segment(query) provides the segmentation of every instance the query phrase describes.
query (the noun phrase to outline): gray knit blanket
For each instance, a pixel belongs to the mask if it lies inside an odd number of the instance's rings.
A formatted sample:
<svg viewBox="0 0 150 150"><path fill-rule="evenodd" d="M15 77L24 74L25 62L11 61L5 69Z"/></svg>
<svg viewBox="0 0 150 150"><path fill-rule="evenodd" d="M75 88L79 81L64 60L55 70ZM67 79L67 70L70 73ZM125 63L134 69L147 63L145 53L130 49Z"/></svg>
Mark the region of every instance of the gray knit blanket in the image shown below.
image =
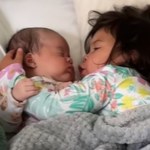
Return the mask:
<svg viewBox="0 0 150 150"><path fill-rule="evenodd" d="M67 114L51 118L47 120L34 124L27 126L23 129L11 140L10 145L10 150L150 150L150 104L121 114L116 117L106 117L89 113L83 113Z"/></svg>

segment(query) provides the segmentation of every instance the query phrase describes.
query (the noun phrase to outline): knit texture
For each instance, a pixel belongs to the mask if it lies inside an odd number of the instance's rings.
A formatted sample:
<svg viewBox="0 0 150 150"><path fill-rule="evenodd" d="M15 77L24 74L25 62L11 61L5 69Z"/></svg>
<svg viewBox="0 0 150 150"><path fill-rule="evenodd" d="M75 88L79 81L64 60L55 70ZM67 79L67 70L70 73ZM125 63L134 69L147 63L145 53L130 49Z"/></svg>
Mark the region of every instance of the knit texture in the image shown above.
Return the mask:
<svg viewBox="0 0 150 150"><path fill-rule="evenodd" d="M10 144L10 150L150 150L150 104L121 114L116 117L105 117L89 113L83 113L67 114L56 117L51 118L47 120L34 124L27 126L13 138Z"/></svg>

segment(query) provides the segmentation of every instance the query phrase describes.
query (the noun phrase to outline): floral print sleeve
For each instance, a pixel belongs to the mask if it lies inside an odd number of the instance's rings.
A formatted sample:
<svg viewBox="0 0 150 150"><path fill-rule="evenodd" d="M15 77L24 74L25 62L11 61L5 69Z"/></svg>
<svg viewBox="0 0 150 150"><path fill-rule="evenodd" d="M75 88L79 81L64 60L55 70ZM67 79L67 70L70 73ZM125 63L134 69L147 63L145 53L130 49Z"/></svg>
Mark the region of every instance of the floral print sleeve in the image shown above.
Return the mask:
<svg viewBox="0 0 150 150"><path fill-rule="evenodd" d="M10 65L1 71L0 72L0 124L2 124L6 132L13 132L17 129L20 124L22 120L22 117L21 117L24 105L24 103L17 102L12 96L11 93L11 89L20 78L20 77L24 76L24 70L23 70L21 65L19 64L12 64Z"/></svg>
<svg viewBox="0 0 150 150"><path fill-rule="evenodd" d="M64 113L83 112L96 112L103 108L109 99L107 97L107 99L105 98L109 95L110 96L111 87L109 83L105 78L104 76L99 74L100 73L95 73L88 76L81 81L70 85L67 87L57 92L44 88L42 88L41 92L37 95L30 98L27 102L25 110L27 113L35 117L40 120L50 118L48 117L53 116Z"/></svg>

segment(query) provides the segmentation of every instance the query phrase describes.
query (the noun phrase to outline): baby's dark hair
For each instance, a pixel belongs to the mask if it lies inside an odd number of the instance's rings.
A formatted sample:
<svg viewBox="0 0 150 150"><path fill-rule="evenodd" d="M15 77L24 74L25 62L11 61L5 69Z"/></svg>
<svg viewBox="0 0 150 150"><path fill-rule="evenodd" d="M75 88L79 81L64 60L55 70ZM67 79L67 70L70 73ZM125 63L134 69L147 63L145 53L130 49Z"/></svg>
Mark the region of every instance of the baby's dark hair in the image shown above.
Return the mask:
<svg viewBox="0 0 150 150"><path fill-rule="evenodd" d="M96 11L92 11L91 14L95 13L97 17L95 17L89 18L89 24L93 27L87 36L87 37L85 41L85 49L86 53L88 53L90 49L89 44L90 40L95 34L98 30L103 29L104 29L110 32L115 39L115 43L113 47L112 51L107 61L106 60L106 64L108 64L113 61L113 54L117 51L121 52L122 54L126 54L129 56L134 51L136 52L138 57L134 61L131 56L128 58L124 64L120 64L120 66L126 66L132 68L133 68L139 72L146 80L150 82L150 6L148 6L142 9L139 9L132 6L125 6L121 9L117 9L110 11L109 11L102 13Z"/></svg>
<svg viewBox="0 0 150 150"><path fill-rule="evenodd" d="M24 51L24 53L34 52L38 52L38 51L42 46L43 45L40 39L40 36L41 32L49 33L53 33L58 34L58 33L48 28L40 27L33 27L29 28L25 28L20 30L12 36L8 43L6 50L7 53L10 50L17 50L18 48L22 48Z"/></svg>

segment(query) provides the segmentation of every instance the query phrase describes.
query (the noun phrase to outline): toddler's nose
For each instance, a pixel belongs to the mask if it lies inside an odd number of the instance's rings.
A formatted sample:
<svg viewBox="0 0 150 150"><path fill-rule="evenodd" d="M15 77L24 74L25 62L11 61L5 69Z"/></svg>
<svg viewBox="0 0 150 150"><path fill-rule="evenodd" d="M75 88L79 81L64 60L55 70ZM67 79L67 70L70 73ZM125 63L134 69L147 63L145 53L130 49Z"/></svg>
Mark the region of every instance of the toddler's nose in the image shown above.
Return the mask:
<svg viewBox="0 0 150 150"><path fill-rule="evenodd" d="M88 55L85 55L82 62L85 62L87 59Z"/></svg>

